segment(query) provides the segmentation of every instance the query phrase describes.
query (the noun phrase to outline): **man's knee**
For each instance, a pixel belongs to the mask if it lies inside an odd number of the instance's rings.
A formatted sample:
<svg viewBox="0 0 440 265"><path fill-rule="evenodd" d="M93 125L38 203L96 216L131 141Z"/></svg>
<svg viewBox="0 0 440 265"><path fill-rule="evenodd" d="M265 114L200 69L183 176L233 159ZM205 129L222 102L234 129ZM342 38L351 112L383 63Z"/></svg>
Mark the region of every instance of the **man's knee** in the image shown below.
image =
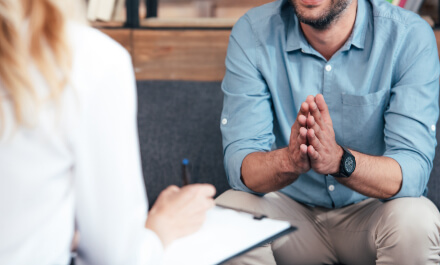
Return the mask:
<svg viewBox="0 0 440 265"><path fill-rule="evenodd" d="M426 257L434 254L438 256L438 254L431 252L436 249L438 253L440 241L440 220L439 213L435 206L427 199L422 197L420 198L402 198L387 202L382 205L381 218L377 226L376 235L376 246L378 250L378 255L379 261L381 255L388 255L387 249L394 248L400 250L400 258L416 260L423 262L418 264L426 264Z"/></svg>
<svg viewBox="0 0 440 265"><path fill-rule="evenodd" d="M262 197L242 191L239 191L230 189L222 194L215 200L217 204L242 210L250 211L260 213L264 213L264 204L266 204L265 200Z"/></svg>
<svg viewBox="0 0 440 265"><path fill-rule="evenodd" d="M427 199L423 197L418 198L402 198L384 203L383 207L382 218L383 226L393 230L394 231L405 231L410 233L419 234L423 232L426 234L436 234L438 237L439 231L439 223L440 225L439 213L433 204Z"/></svg>

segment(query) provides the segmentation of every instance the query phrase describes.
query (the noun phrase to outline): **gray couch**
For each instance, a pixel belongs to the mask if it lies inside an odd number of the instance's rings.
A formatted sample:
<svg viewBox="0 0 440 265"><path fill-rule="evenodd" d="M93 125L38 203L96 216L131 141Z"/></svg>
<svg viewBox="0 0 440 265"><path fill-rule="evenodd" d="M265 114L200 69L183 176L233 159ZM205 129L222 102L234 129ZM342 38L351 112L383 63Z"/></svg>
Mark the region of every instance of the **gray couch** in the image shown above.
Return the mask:
<svg viewBox="0 0 440 265"><path fill-rule="evenodd" d="M194 182L205 182L213 184L217 189L217 196L229 188L223 166L223 158L220 129L220 115L222 107L223 95L220 88L220 82L193 82L171 81L139 81L138 86L138 122L143 171L151 207L161 190L172 184L181 185L181 162L184 157L190 160L192 177ZM429 190L428 197L440 208L440 149L437 145L434 167L428 186ZM440 143L440 130L437 130L437 138Z"/></svg>
<svg viewBox="0 0 440 265"><path fill-rule="evenodd" d="M219 82L200 82L140 81L138 85L138 123L142 163L143 170L150 206L153 204L161 190L172 184L180 186L182 182L181 177L181 167L182 159L186 158L190 160L191 177L193 182L204 183L211 183L217 188L217 196L229 188L223 166L223 156L220 129L220 116L223 98Z"/></svg>

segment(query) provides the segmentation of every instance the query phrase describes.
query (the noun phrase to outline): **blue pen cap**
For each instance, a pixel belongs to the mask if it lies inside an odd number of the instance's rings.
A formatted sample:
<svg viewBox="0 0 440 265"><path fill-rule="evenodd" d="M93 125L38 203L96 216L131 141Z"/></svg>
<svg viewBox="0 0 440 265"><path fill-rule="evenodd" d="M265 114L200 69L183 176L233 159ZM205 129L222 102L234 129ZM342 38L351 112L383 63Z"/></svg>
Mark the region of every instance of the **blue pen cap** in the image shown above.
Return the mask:
<svg viewBox="0 0 440 265"><path fill-rule="evenodd" d="M182 160L182 164L186 166L189 164L189 160L185 158L185 159Z"/></svg>

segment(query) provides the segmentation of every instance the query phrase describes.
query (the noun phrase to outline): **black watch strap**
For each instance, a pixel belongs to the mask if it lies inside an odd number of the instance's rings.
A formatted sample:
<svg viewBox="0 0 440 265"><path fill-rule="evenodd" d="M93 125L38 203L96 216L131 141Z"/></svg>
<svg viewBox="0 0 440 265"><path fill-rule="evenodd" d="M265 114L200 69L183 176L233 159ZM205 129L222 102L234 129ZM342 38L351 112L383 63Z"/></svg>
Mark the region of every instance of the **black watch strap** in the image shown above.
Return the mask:
<svg viewBox="0 0 440 265"><path fill-rule="evenodd" d="M343 151L343 155L342 156L340 165L339 172L337 175L337 177L341 177L346 178L350 177L351 175L354 171L356 167L356 163L355 158L349 150L344 147L342 147Z"/></svg>

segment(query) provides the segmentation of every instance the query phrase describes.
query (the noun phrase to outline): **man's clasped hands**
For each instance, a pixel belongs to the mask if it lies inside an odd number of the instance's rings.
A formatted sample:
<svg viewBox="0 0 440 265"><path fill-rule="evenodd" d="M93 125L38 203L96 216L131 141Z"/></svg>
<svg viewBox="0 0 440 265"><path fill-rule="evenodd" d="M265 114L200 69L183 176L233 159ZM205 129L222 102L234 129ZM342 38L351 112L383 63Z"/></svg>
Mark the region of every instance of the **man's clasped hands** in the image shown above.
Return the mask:
<svg viewBox="0 0 440 265"><path fill-rule="evenodd" d="M296 167L296 174L299 175L312 169L317 173L326 175L338 173L341 159L343 152L342 147L338 145L335 139L335 135L332 121L327 104L322 94L319 94L315 96L309 95L306 100L302 103L295 122L291 128L290 140L288 148L289 158Z"/></svg>

